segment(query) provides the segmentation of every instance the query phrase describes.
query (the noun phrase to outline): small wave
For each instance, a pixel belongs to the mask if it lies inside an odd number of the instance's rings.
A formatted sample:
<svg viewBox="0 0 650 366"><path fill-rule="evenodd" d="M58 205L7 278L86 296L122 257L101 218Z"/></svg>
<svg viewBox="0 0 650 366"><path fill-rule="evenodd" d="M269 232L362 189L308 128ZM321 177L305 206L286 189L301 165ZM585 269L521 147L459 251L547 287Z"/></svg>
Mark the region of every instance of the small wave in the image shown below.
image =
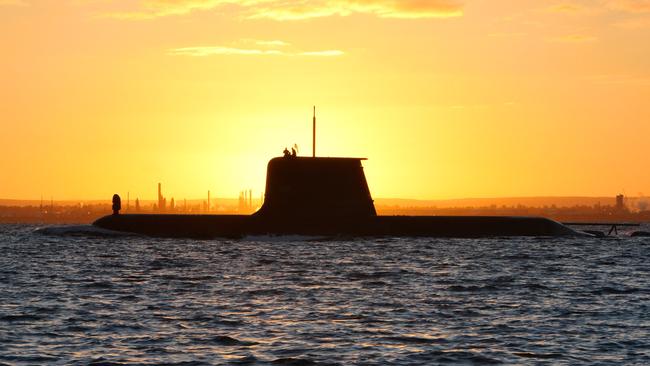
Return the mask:
<svg viewBox="0 0 650 366"><path fill-rule="evenodd" d="M317 365L317 363L311 360L298 358L282 358L272 361L272 364L277 365L298 366L306 366Z"/></svg>
<svg viewBox="0 0 650 366"><path fill-rule="evenodd" d="M42 364L53 363L60 360L59 358L51 356L41 355L29 355L25 356L21 355L19 356L5 356L2 358L12 361L16 361L21 363L34 364Z"/></svg>
<svg viewBox="0 0 650 366"><path fill-rule="evenodd" d="M113 283L106 281L92 281L81 286L85 288L96 289L108 289L113 287Z"/></svg>
<svg viewBox="0 0 650 366"><path fill-rule="evenodd" d="M484 316L484 313L474 310L466 309L462 309L464 310L457 310L453 311L453 316L459 318L473 318L480 317Z"/></svg>
<svg viewBox="0 0 650 366"><path fill-rule="evenodd" d="M115 231L101 228L91 225L67 225L65 226L57 226L38 228L34 232L42 235L55 236L83 236L106 237L135 236L138 234Z"/></svg>
<svg viewBox="0 0 650 366"><path fill-rule="evenodd" d="M537 283L529 283L522 285L525 288L531 290L547 290L551 289L547 286Z"/></svg>
<svg viewBox="0 0 650 366"><path fill-rule="evenodd" d="M242 326L243 322L239 320L226 319L216 316L212 316L200 314L195 316L187 318L188 317L182 318L159 316L159 319L168 322L172 322L176 323L179 321L211 324L232 327Z"/></svg>
<svg viewBox="0 0 650 366"><path fill-rule="evenodd" d="M229 360L229 364L242 365L248 365L255 364L259 361L258 360L255 356L251 355L247 355L247 356L239 358L230 358Z"/></svg>
<svg viewBox="0 0 650 366"><path fill-rule="evenodd" d="M443 338L428 338L413 336L394 336L390 337L383 338L386 340L399 343L409 344L428 344L441 343L445 343L448 341Z"/></svg>
<svg viewBox="0 0 650 366"><path fill-rule="evenodd" d="M110 361L102 357L93 360L88 363L89 366L121 366L129 364L127 363L129 362L119 360L115 361Z"/></svg>
<svg viewBox="0 0 650 366"><path fill-rule="evenodd" d="M62 329L63 331L67 332L84 333L93 330L93 328L79 325L69 325L71 326L67 326Z"/></svg>
<svg viewBox="0 0 650 366"><path fill-rule="evenodd" d="M500 288L496 286L492 285L480 286L468 285L470 286L460 285L452 285L446 289L452 292L473 292L488 291L492 291L499 290Z"/></svg>
<svg viewBox="0 0 650 366"><path fill-rule="evenodd" d="M396 271L386 271L364 272L356 271L350 272L345 276L351 280L370 280L391 277L399 277L409 273L409 271L403 269Z"/></svg>
<svg viewBox="0 0 650 366"><path fill-rule="evenodd" d="M151 261L148 265L148 270L159 270L173 268L184 268L191 267L192 263L188 260L171 258L158 258ZM174 275L170 275L166 277L169 280L181 280L185 278Z"/></svg>
<svg viewBox="0 0 650 366"><path fill-rule="evenodd" d="M193 341L200 344L205 344L225 346L249 346L256 345L256 342L244 341L228 336L220 335L221 336L216 336L209 338L194 338Z"/></svg>
<svg viewBox="0 0 650 366"><path fill-rule="evenodd" d="M0 321L9 322L17 322L34 321L38 321L46 318L44 317L39 315L31 314L9 314L11 315L6 315L0 316Z"/></svg>
<svg viewBox="0 0 650 366"><path fill-rule="evenodd" d="M243 321L237 320L217 319L216 319L211 322L214 324L229 327L238 327L243 325L244 323Z"/></svg>
<svg viewBox="0 0 650 366"><path fill-rule="evenodd" d="M558 353L543 353L523 352L514 352L513 354L520 357L525 358L545 359L562 358L563 356L562 354Z"/></svg>
<svg viewBox="0 0 650 366"><path fill-rule="evenodd" d="M267 265L272 264L277 262L276 260L272 259L261 259L257 261L258 265Z"/></svg>
<svg viewBox="0 0 650 366"><path fill-rule="evenodd" d="M390 285L386 282L379 280L375 280L377 281L364 281L361 283L363 287L382 287Z"/></svg>
<svg viewBox="0 0 650 366"><path fill-rule="evenodd" d="M116 324L109 324L96 329L100 332L109 333L117 333L125 331L144 331L148 329L145 326L133 323L118 323Z"/></svg>
<svg viewBox="0 0 650 366"><path fill-rule="evenodd" d="M510 260L530 260L534 258L531 255L523 253L521 253L519 254L506 255L504 256L499 258L499 259Z"/></svg>
<svg viewBox="0 0 650 366"><path fill-rule="evenodd" d="M442 363L443 364L461 364L484 365L500 364L504 363L500 360L476 353L464 351L450 351L434 350L432 351L419 353L411 356L410 358L416 359L419 361L423 361L429 364L433 363L436 364Z"/></svg>
<svg viewBox="0 0 650 366"><path fill-rule="evenodd" d="M269 289L257 289L249 290L245 292L246 295L251 297L260 296L274 296L281 295L285 293L285 290L281 288L273 288Z"/></svg>
<svg viewBox="0 0 650 366"><path fill-rule="evenodd" d="M329 237L318 236L298 235L248 235L244 236L243 240L248 241L274 242L294 242L317 241L326 241L332 239Z"/></svg>
<svg viewBox="0 0 650 366"><path fill-rule="evenodd" d="M631 294L636 293L641 291L641 289L632 287L623 287L619 288L615 287L603 287L603 288L596 290L592 291L592 294L598 295L621 294Z"/></svg>

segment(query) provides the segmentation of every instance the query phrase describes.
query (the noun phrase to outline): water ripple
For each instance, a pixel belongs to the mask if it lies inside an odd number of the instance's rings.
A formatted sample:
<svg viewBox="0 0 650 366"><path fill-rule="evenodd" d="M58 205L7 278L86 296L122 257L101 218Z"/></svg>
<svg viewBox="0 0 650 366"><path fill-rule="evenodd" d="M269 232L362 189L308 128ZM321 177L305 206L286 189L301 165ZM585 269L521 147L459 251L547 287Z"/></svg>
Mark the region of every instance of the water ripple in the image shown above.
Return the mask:
<svg viewBox="0 0 650 366"><path fill-rule="evenodd" d="M231 364L251 365L520 364L650 364L650 287L647 282L650 238L621 238L612 240L536 238L522 239L430 239L388 238L372 239L252 237L241 240L173 240L121 235L82 226L40 229L27 225L0 225L0 365L64 364L93 365L208 365Z"/></svg>

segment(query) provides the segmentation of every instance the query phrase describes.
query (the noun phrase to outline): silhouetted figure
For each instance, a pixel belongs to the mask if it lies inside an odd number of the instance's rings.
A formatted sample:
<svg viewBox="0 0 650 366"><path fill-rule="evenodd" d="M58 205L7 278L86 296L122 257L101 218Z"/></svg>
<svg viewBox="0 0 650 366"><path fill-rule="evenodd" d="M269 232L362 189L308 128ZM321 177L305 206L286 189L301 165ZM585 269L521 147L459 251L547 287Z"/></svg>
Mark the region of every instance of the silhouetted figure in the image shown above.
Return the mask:
<svg viewBox="0 0 650 366"><path fill-rule="evenodd" d="M113 215L118 215L120 210L121 210L121 199L119 195L118 194L114 194L112 200L112 205Z"/></svg>
<svg viewBox="0 0 650 366"><path fill-rule="evenodd" d="M284 151L283 152L284 157L289 157L291 156L289 150L285 147Z"/></svg>
<svg viewBox="0 0 650 366"><path fill-rule="evenodd" d="M295 148L292 148L291 151L291 157L295 157L297 156L297 152Z"/></svg>

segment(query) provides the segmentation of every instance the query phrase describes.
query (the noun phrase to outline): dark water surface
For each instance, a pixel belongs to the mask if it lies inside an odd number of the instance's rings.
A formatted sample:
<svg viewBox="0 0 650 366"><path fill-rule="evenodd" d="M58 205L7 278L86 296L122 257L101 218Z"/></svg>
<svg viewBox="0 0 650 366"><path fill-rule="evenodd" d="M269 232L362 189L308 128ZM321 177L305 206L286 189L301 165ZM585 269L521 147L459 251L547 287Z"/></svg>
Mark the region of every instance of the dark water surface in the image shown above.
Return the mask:
<svg viewBox="0 0 650 366"><path fill-rule="evenodd" d="M173 240L102 235L87 228L55 229L35 233L36 225L0 225L0 364L185 364L263 364L276 365L349 364L398 365L453 364L650 364L650 238L586 239L497 239L465 240L397 238L352 240L322 240L294 238L251 238L243 240Z"/></svg>

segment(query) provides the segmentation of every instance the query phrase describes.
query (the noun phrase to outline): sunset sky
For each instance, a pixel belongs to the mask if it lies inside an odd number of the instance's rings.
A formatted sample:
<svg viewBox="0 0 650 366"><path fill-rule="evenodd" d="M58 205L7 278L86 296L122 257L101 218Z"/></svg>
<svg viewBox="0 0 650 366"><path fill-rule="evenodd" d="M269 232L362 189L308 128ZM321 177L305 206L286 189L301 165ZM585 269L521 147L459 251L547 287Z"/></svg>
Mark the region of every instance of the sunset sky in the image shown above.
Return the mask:
<svg viewBox="0 0 650 366"><path fill-rule="evenodd" d="M109 199L115 193L148 199L156 197L156 184L162 181L165 195L178 199L203 197L208 189L217 197L236 197L241 189L252 188L256 198L263 191L267 161L297 143L300 155L311 155L311 108L316 104L318 116L317 155L366 157L365 170L373 196L430 199L485 197L650 194L650 0L464 0L0 0L0 147L0 198Z"/></svg>

